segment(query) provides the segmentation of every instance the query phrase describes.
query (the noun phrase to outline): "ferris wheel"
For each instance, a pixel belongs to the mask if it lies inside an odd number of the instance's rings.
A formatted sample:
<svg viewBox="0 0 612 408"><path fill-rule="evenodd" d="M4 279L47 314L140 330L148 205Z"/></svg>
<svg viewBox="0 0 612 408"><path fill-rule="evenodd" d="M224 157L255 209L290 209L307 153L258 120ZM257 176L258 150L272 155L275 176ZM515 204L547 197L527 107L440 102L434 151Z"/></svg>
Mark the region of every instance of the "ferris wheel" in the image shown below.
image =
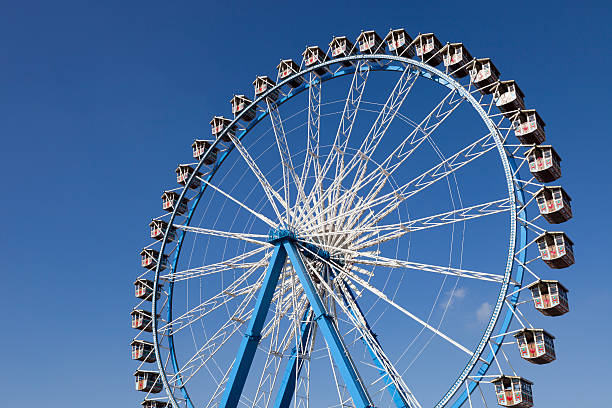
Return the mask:
<svg viewBox="0 0 612 408"><path fill-rule="evenodd" d="M504 80L490 58L473 58L462 43L443 43L431 32L413 38L403 29L393 29L383 38L374 31L362 31L354 44L346 37L335 37L326 49L309 45L302 54L301 63L285 58L278 63L276 80L264 75L255 77L253 98L237 93L231 100L233 119L217 115L211 119L212 137L199 138L192 143L193 161L176 167L177 186L162 193L163 213L150 222L150 242L141 252L143 269L134 283L138 303L131 312L133 328L139 332L132 342L132 358L140 363L135 374L136 389L144 393L144 408L177 407L475 407L496 401L500 406L531 407L534 403L531 381L525 377L538 365L556 360L554 336L544 329L544 316L561 316L569 311L567 290L557 279L557 270L574 264L572 240L552 226L572 219L571 198L555 181L561 176L560 157L545 141L545 123L534 109L526 109L523 93L514 80Z"/></svg>

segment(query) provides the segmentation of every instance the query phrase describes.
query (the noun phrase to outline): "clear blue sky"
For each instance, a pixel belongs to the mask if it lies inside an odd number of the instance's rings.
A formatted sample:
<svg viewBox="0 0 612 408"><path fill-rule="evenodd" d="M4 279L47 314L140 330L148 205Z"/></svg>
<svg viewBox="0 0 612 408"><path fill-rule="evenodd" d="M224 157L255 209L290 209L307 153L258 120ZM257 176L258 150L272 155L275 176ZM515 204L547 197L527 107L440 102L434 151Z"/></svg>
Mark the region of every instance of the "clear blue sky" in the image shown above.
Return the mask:
<svg viewBox="0 0 612 408"><path fill-rule="evenodd" d="M571 290L572 311L555 331L564 352L544 383L551 400L540 399L537 407L608 406L609 385L612 285L610 261L611 148L610 127L611 8L608 2L481 2L397 1L306 3L301 8L295 2L85 2L3 2L0 14L0 122L3 231L0 235L2 259L2 368L0 372L1 406L97 407L138 405L141 397L134 392L129 342L133 334L128 315L133 303L132 283L150 218L159 212L161 188L173 182L173 170L195 136L208 135L210 115L227 110L227 101L234 91L250 92L252 79L258 72L272 73L280 57L297 57L306 45L327 44L333 35L356 37L361 29L375 29L384 34L390 27L404 27L411 33L434 31L442 41L464 41L475 56L492 56L507 78L516 77L547 123L547 130L564 159L563 184L574 199L575 220L566 226L576 244L577 265L564 273L563 281Z"/></svg>

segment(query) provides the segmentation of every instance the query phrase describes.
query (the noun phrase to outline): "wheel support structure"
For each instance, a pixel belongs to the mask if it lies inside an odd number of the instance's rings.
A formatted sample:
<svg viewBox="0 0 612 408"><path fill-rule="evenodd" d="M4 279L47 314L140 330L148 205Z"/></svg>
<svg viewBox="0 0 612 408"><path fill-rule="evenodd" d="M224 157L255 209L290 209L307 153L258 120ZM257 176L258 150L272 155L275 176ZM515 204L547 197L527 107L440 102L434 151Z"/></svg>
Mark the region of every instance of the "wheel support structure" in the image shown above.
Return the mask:
<svg viewBox="0 0 612 408"><path fill-rule="evenodd" d="M270 304L282 270L288 257L295 272L304 290L313 313L313 321L321 330L334 361L339 368L340 373L356 407L361 408L373 408L374 405L341 337L333 318L328 312L304 264L293 237L288 237L273 240L275 247L269 264L246 332L240 346L226 385L220 406L224 408L233 408L237 407L258 345L261 338L261 333ZM277 397L283 402L292 397L292 392L285 390ZM294 364L301 365L298 359L292 359Z"/></svg>

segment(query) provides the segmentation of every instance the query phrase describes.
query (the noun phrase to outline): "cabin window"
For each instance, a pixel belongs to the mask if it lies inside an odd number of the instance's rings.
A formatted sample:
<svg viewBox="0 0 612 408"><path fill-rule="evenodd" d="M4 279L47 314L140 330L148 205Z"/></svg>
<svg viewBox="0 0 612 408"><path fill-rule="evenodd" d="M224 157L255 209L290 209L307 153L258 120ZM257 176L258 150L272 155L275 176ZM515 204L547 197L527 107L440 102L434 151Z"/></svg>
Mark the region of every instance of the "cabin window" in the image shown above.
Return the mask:
<svg viewBox="0 0 612 408"><path fill-rule="evenodd" d="M562 247L564 243L563 236L559 235L558 234L555 238L555 243L557 247Z"/></svg>
<svg viewBox="0 0 612 408"><path fill-rule="evenodd" d="M549 285L549 291L551 295L556 295L558 293L558 289L556 284L553 284Z"/></svg>
<svg viewBox="0 0 612 408"><path fill-rule="evenodd" d="M544 251L544 253L547 249L546 242L543 240L542 240L538 242L538 246L540 251Z"/></svg>
<svg viewBox="0 0 612 408"><path fill-rule="evenodd" d="M521 125L521 121L518 119L514 121L513 120L513 125L515 129L519 129Z"/></svg>
<svg viewBox="0 0 612 408"><path fill-rule="evenodd" d="M559 190L555 190L553 193L553 196L555 200L561 200L562 198L562 193L560 189Z"/></svg>
<svg viewBox="0 0 612 408"><path fill-rule="evenodd" d="M528 120L531 122L535 122L536 121L536 117L535 114L531 114L528 116Z"/></svg>
<svg viewBox="0 0 612 408"><path fill-rule="evenodd" d="M552 156L552 151L549 149L543 151L543 158L548 159L550 159Z"/></svg>
<svg viewBox="0 0 612 408"><path fill-rule="evenodd" d="M520 346L525 346L526 344L526 340L524 336L522 336L518 338L519 347Z"/></svg>
<svg viewBox="0 0 612 408"><path fill-rule="evenodd" d="M459 57L463 56L462 55L462 48L460 47L456 49L455 50L455 55Z"/></svg>
<svg viewBox="0 0 612 408"><path fill-rule="evenodd" d="M496 384L496 392L498 393L502 392L502 386L500 384Z"/></svg>
<svg viewBox="0 0 612 408"><path fill-rule="evenodd" d="M540 288L538 286L534 286L531 290L532 292L532 296L535 298L539 298L541 296L540 292Z"/></svg>
<svg viewBox="0 0 612 408"><path fill-rule="evenodd" d="M434 40L433 37L431 37L427 39L426 42L427 45L432 45L434 44Z"/></svg>
<svg viewBox="0 0 612 408"><path fill-rule="evenodd" d="M515 90L515 88L513 84L509 84L511 85L508 85L506 93L507 92L514 92Z"/></svg>
<svg viewBox="0 0 612 408"><path fill-rule="evenodd" d="M539 205L545 205L546 201L544 196L542 195L541 195L537 197L537 201Z"/></svg>
<svg viewBox="0 0 612 408"><path fill-rule="evenodd" d="M544 337L543 333L537 333L535 337L535 342L539 343L543 343L544 339Z"/></svg>
<svg viewBox="0 0 612 408"><path fill-rule="evenodd" d="M485 70L489 70L490 68L490 63L488 62L484 62L486 63L482 64L482 69Z"/></svg>
<svg viewBox="0 0 612 408"><path fill-rule="evenodd" d="M513 390L516 391L520 391L520 383L518 382L514 382L513 385Z"/></svg>

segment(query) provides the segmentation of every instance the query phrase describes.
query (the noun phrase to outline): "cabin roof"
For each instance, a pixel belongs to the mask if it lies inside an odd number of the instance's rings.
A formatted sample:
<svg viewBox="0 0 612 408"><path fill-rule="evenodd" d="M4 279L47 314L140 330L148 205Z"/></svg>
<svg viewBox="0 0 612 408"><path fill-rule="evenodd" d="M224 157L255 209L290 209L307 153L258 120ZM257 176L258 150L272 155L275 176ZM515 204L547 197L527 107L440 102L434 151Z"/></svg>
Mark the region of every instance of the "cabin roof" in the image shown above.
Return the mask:
<svg viewBox="0 0 612 408"><path fill-rule="evenodd" d="M499 71L491 59L491 58L486 57L488 58L482 58L476 59L476 62L483 64L488 62L491 68L498 78L500 76L500 72Z"/></svg>
<svg viewBox="0 0 612 408"><path fill-rule="evenodd" d="M202 139L197 139L191 144L192 148L199 144L207 144L205 143L212 144L213 142L213 141Z"/></svg>
<svg viewBox="0 0 612 408"><path fill-rule="evenodd" d="M523 329L513 335L516 338L522 334L526 332L542 332L549 337L553 339L555 339L555 337L545 330L544 329L534 328L523 328Z"/></svg>
<svg viewBox="0 0 612 408"><path fill-rule="evenodd" d="M254 85L259 81L267 82L267 83L275 85L275 82L267 76L265 75L261 76L257 76L255 80L254 80L252 84Z"/></svg>
<svg viewBox="0 0 612 408"><path fill-rule="evenodd" d="M543 237L549 235L556 235L560 234L563 235L564 241L568 241L572 246L574 245L573 241L567 236L565 232L559 231L546 231L538 236L536 239L537 240L538 240Z"/></svg>
<svg viewBox="0 0 612 408"><path fill-rule="evenodd" d="M508 85L513 84L516 90L523 99L525 96L523 92L518 85L515 80L499 80L498 83L498 85Z"/></svg>
<svg viewBox="0 0 612 408"><path fill-rule="evenodd" d="M134 376L145 374L152 374L160 376L158 371L146 370L141 370L139 369L135 371Z"/></svg>
<svg viewBox="0 0 612 408"><path fill-rule="evenodd" d="M179 173L181 169L190 169L191 171L190 173L194 171L194 169L191 165L185 164L179 164L175 171L177 173ZM204 174L199 171L196 174L196 175L201 176Z"/></svg>
<svg viewBox="0 0 612 408"><path fill-rule="evenodd" d="M242 94L235 94L230 100L231 104L232 103L239 100L248 101L250 104L251 100L249 98Z"/></svg>
<svg viewBox="0 0 612 408"><path fill-rule="evenodd" d="M362 31L358 37L357 36L357 41L360 41L361 38L366 36L374 34L375 38L380 41L382 41L382 39L375 30L369 30L365 31Z"/></svg>
<svg viewBox="0 0 612 408"><path fill-rule="evenodd" d="M221 121L224 123L232 122L231 121L231 119L226 118L222 116L214 116L210 122L211 126L212 125L216 122L214 121Z"/></svg>
<svg viewBox="0 0 612 408"><path fill-rule="evenodd" d="M152 313L143 309L133 309L131 313L129 314L133 315L138 314L143 314L148 316L152 316Z"/></svg>
<svg viewBox="0 0 612 408"><path fill-rule="evenodd" d="M537 150L542 150L545 148L550 148L554 157L560 162L562 160L552 145L534 145L524 153L524 156L528 156L532 151Z"/></svg>
<svg viewBox="0 0 612 408"><path fill-rule="evenodd" d="M566 292L569 292L569 290L557 280L541 280L540 278L540 280L533 282L525 287L529 289L532 287L537 285L541 283L556 283L560 288Z"/></svg>
<svg viewBox="0 0 612 408"><path fill-rule="evenodd" d="M134 281L135 286L137 283L149 284L153 285L154 282L148 279L140 278L139 278Z"/></svg>
<svg viewBox="0 0 612 408"><path fill-rule="evenodd" d="M524 113L527 114L535 113L533 114L535 114L538 121L541 122L542 126L546 126L546 124L542 119L541 117L535 109L523 109L518 112L520 114Z"/></svg>
<svg viewBox="0 0 612 408"><path fill-rule="evenodd" d="M169 196L176 197L180 195L174 191L164 191L161 197L163 198L167 196Z"/></svg>
<svg viewBox="0 0 612 408"><path fill-rule="evenodd" d="M159 252L151 248L143 248L141 252L139 253L142 255L146 253L160 254L159 253Z"/></svg>
<svg viewBox="0 0 612 408"><path fill-rule="evenodd" d="M531 385L533 385L533 382L522 377L518 376L500 375L492 380L491 382L494 383L507 378L510 379L518 379L522 381Z"/></svg>
<svg viewBox="0 0 612 408"><path fill-rule="evenodd" d="M277 66L277 69L281 68L281 66L286 65L297 70L299 70L299 66L294 60L290 59L283 59L285 60L281 60Z"/></svg>
<svg viewBox="0 0 612 408"><path fill-rule="evenodd" d="M555 186L543 185L541 189L536 192L535 195L539 195L541 191L548 190L557 189L561 189L563 196L569 200L567 201L571 201L572 199L562 186Z"/></svg>
<svg viewBox="0 0 612 408"><path fill-rule="evenodd" d="M401 28L397 29L391 29L385 37L384 39L386 40L394 34L403 34L409 37L409 35L404 28Z"/></svg>
<svg viewBox="0 0 612 408"><path fill-rule="evenodd" d="M164 221L159 219L153 219L149 224L149 226L153 226L158 223L161 223L163 225L167 225L167 222Z"/></svg>
<svg viewBox="0 0 612 408"><path fill-rule="evenodd" d="M316 46L307 46L305 50L302 54L304 56L305 56L310 52L314 52L322 54L324 57L325 53L319 46L315 45Z"/></svg>
<svg viewBox="0 0 612 408"><path fill-rule="evenodd" d="M133 339L131 343L132 346L136 344L142 344L149 345L153 346L153 344L154 343L143 340L137 339Z"/></svg>
<svg viewBox="0 0 612 408"><path fill-rule="evenodd" d="M335 36L337 37L333 37L332 41L329 44L330 48L331 47L337 43L339 43L340 41L344 41L348 44L347 45L353 46L352 42L345 36Z"/></svg>
<svg viewBox="0 0 612 408"><path fill-rule="evenodd" d="M441 43L434 33L421 33L413 40L416 42L421 38L428 38L432 37L434 39L434 43L440 46L441 46Z"/></svg>

